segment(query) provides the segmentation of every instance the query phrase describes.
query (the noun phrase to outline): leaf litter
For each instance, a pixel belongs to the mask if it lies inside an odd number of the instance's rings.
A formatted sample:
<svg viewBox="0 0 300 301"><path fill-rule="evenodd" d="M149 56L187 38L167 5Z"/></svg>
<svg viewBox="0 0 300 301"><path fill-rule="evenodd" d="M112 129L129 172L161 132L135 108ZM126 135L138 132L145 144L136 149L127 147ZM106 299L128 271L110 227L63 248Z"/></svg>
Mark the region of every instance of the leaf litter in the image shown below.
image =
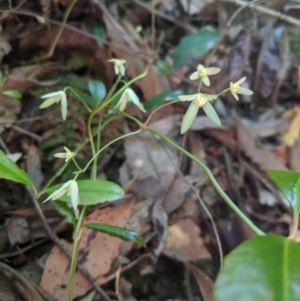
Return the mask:
<svg viewBox="0 0 300 301"><path fill-rule="evenodd" d="M182 105L169 106L155 114L150 125L174 140L208 165L223 188L249 216L253 218L263 230L285 235L290 222L290 212L266 176L267 169L291 169L299 171L299 127L297 99L298 66L288 46L292 35L288 26L267 25L265 20L256 14L260 21L257 30L248 30L253 21L252 14L245 15L246 24L239 20L231 26L235 36L222 38L222 18L217 18L219 12L216 5L208 5L212 0L201 3L181 1L156 4L156 29L155 44L151 40L151 2L128 1L128 5L90 1L91 11L81 3L76 4L52 57L40 61L40 54L47 51L59 29L56 24L51 30L42 23L36 23L33 31L30 22L38 22L29 16L23 20L7 12L3 20L1 44L3 65L0 70L7 76L3 89L17 89L24 95L22 101L0 94L0 137L13 153L23 153L18 163L26 169L37 186L43 185L43 178L48 179L53 167L58 168L61 163L52 158L67 140L74 149L86 138L85 115L77 109L76 100L67 128L70 133L65 139L65 128L59 132L59 114L54 110L44 115L37 110L39 96L64 85L65 81L81 88L80 92L89 96L87 87L81 84L83 79L102 80L108 91L115 78L112 65L106 61L111 58L127 59L127 77L132 78L143 72L148 63L158 59L171 67L166 74L153 64L147 76L134 86L144 105L154 97L168 91L181 90L183 94L196 94L195 87L183 78L199 64L215 64L223 70L223 74L213 78L213 93L240 77L246 76L249 88L255 91L254 95L233 102L229 95L218 100L217 112L222 116L222 127L217 128L200 112L186 137L179 136L179 123L186 108ZM217 223L225 252L231 251L237 244L250 237L229 209L225 207L200 167L149 133L143 133L126 138L122 145L104 156L108 161L104 165L102 177L112 174L127 190L125 204L102 208L94 208L87 219L127 227L143 235L147 244L145 249L138 247L131 242L127 242L85 229L79 259L93 277L108 291L113 287L111 279L118 278L118 286L114 292L140 300L197 298L200 292L204 301L212 301L211 291L218 267L218 249L211 225L200 204L202 200ZM31 258L44 258L43 275L40 285L54 297L66 301L69 260L57 247L49 244L47 252L30 241L30 237L46 239L44 230L33 233L29 217L11 217L8 208L16 204L7 204L8 193L0 195L1 222L8 232L0 231L0 244L9 259L13 253L21 263L29 260L17 250L25 250L26 256L31 257L27 247L40 252ZM55 1L50 5L41 4L44 15L61 22L60 17L68 6L65 1ZM103 139L108 141L117 134L126 133L132 125L119 120L104 132ZM76 278L75 296L84 296L93 286L78 272ZM59 228L65 245L72 249L71 239L70 228L65 220L52 226L54 232ZM186 270L195 277L197 291L182 287L179 282L188 281ZM102 27L105 33L100 45L94 40L92 23ZM192 37L204 40L192 52L181 43ZM180 289L155 289L163 279L166 286L173 284ZM120 255L127 272L119 265L116 273L112 267ZM13 198L22 200L15 206L29 206L27 198L23 195ZM195 18L194 13L212 18L209 22ZM22 24L27 31L25 35L13 30ZM230 15L231 7L224 4L224 15ZM82 164L87 161L87 150L83 149ZM144 259L132 269L130 263L136 262L139 258ZM201 198L196 197L191 185L199 192ZM28 2L23 5L25 9L32 10ZM140 24L142 32L135 31ZM279 113L273 114L276 108L280 108ZM138 114L129 107L128 112ZM9 242L12 249L6 252ZM34 119L43 116L43 121ZM172 273L178 276L174 281ZM148 261L143 256L149 254ZM67 171L60 176L66 177Z"/></svg>

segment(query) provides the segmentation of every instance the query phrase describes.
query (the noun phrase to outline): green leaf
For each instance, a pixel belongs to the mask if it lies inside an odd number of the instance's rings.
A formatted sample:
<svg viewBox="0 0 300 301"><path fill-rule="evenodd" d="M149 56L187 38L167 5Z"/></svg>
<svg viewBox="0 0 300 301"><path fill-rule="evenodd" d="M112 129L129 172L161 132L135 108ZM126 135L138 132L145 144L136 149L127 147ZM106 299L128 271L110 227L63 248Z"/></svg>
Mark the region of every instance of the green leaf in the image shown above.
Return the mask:
<svg viewBox="0 0 300 301"><path fill-rule="evenodd" d="M30 187L34 187L34 185L32 181L26 172L18 167L16 163L14 162L9 158L8 158L4 152L0 150L0 178L2 178L30 186Z"/></svg>
<svg viewBox="0 0 300 301"><path fill-rule="evenodd" d="M268 171L268 176L272 179L279 189L289 202L295 213L300 213L300 173L291 171L275 170L272 170Z"/></svg>
<svg viewBox="0 0 300 301"><path fill-rule="evenodd" d="M106 39L106 32L104 27L98 25L93 28L93 35L99 39L105 41ZM98 45L101 46L104 44L100 41L97 41Z"/></svg>
<svg viewBox="0 0 300 301"><path fill-rule="evenodd" d="M277 235L259 236L249 240L240 245L226 257L224 266L217 278L214 293L215 297L214 301L222 301L226 300L235 301L260 301L264 300L273 301L298 301L300 294L300 281L299 277L300 263L300 245L293 241Z"/></svg>
<svg viewBox="0 0 300 301"><path fill-rule="evenodd" d="M6 95L13 98L20 99L22 98L22 94L19 91L15 90L4 90L6 91L2 91L2 94Z"/></svg>
<svg viewBox="0 0 300 301"><path fill-rule="evenodd" d="M87 228L96 231L100 232L105 233L111 236L117 237L123 240L127 241L132 240L141 245L145 246L145 243L141 235L134 231L119 227L101 223L89 223L84 225Z"/></svg>
<svg viewBox="0 0 300 301"><path fill-rule="evenodd" d="M167 91L158 95L157 95L150 100L150 101L145 104L145 109L156 108L162 105L164 101L169 100L177 100L179 95L182 95L184 91L178 90L174 91Z"/></svg>
<svg viewBox="0 0 300 301"><path fill-rule="evenodd" d="M88 84L89 90L93 98L95 103L94 106L96 107L100 105L106 95L106 88L103 82L98 80L89 80Z"/></svg>
<svg viewBox="0 0 300 301"><path fill-rule="evenodd" d="M93 205L106 202L107 201L113 201L124 197L124 192L122 188L118 185L112 182L107 181L103 180L77 180L79 190L80 200L79 205ZM49 187L45 191L48 195L55 191L59 189L64 183L62 183L57 185ZM70 196L65 195L58 199L65 202L70 202L71 200Z"/></svg>
<svg viewBox="0 0 300 301"><path fill-rule="evenodd" d="M164 75L170 76L172 73L172 69L171 65L167 62L163 60L157 60L156 66L157 66L161 73L166 74Z"/></svg>
<svg viewBox="0 0 300 301"><path fill-rule="evenodd" d="M219 126L221 126L221 122L214 108L209 101L208 102L207 101L203 107L202 107L205 113L210 120L214 123Z"/></svg>
<svg viewBox="0 0 300 301"><path fill-rule="evenodd" d="M213 28L209 27L205 27L198 31L181 39L179 44L174 51L172 57L173 55L174 66L178 66L184 63L185 60L189 58L199 58L206 54L207 52L215 46L220 36L220 32Z"/></svg>
<svg viewBox="0 0 300 301"><path fill-rule="evenodd" d="M67 221L75 227L76 225L76 220L73 209L72 209L69 207L68 207L67 203L60 201L55 201L54 203L56 208L59 213L67 218Z"/></svg>

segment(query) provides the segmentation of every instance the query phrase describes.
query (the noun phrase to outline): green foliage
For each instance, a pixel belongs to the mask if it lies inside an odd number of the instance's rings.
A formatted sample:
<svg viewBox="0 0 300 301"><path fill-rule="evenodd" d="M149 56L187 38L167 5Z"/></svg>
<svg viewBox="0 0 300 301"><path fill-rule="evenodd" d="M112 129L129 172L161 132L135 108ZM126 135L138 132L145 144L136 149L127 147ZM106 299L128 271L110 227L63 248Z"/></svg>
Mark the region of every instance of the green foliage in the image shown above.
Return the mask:
<svg viewBox="0 0 300 301"><path fill-rule="evenodd" d="M186 36L181 39L179 44L176 48L173 53L173 61L175 66L181 65L184 61L190 57L194 58L198 58L204 55L215 46L220 36L220 31L210 27L206 27L190 35Z"/></svg>
<svg viewBox="0 0 300 301"><path fill-rule="evenodd" d="M169 63L164 60L157 60L156 66L157 66L161 73L162 73L168 76L171 76L172 72L172 68Z"/></svg>
<svg viewBox="0 0 300 301"><path fill-rule="evenodd" d="M88 85L91 96L92 95L94 102L93 108L99 106L105 97L106 95L106 88L103 82L98 80L89 80Z"/></svg>
<svg viewBox="0 0 300 301"><path fill-rule="evenodd" d="M145 243L141 235L134 231L119 227L101 223L89 223L84 225L87 228L96 231L100 232L105 233L111 236L117 237L123 240L127 241L132 240L141 245L145 246Z"/></svg>
<svg viewBox="0 0 300 301"><path fill-rule="evenodd" d="M4 90L6 91L2 91L2 94L6 95L13 98L20 99L22 98L22 94L19 91L15 90Z"/></svg>
<svg viewBox="0 0 300 301"><path fill-rule="evenodd" d="M252 238L243 243L232 252L225 258L225 264L217 279L214 293L215 297L214 301L222 301L226 300L235 301L258 301L262 300L275 301L298 301L300 294L300 283L299 279L300 261L300 245L293 241L277 235L269 235Z"/></svg>
<svg viewBox="0 0 300 301"><path fill-rule="evenodd" d="M177 91L167 91L155 96L146 104L144 105L145 109L156 108L162 105L164 101L169 100L177 100L179 95L180 95L184 92L180 90L175 90Z"/></svg>
<svg viewBox="0 0 300 301"><path fill-rule="evenodd" d="M78 184L80 200L79 205L93 205L106 202L107 201L113 201L124 197L124 192L122 188L118 185L112 182L107 181L103 180L78 180L77 182ZM60 183L62 184L55 185L48 188L45 191L48 195L59 189L64 183ZM71 202L70 196L64 195L58 199L65 202Z"/></svg>
<svg viewBox="0 0 300 301"><path fill-rule="evenodd" d="M267 172L271 179L272 179L279 189L289 202L295 213L299 214L300 212L300 173L291 171L273 170L271 170Z"/></svg>
<svg viewBox="0 0 300 301"><path fill-rule="evenodd" d="M55 201L54 203L56 208L59 213L67 218L67 221L75 227L76 225L76 221L73 210L69 207L67 203L60 201Z"/></svg>
<svg viewBox="0 0 300 301"><path fill-rule="evenodd" d="M4 152L0 150L0 178L2 178L26 185L31 187L35 187L32 181L26 172L18 167L16 163L11 160Z"/></svg>
<svg viewBox="0 0 300 301"><path fill-rule="evenodd" d="M93 31L93 35L99 39L105 41L106 39L106 32L104 27L102 26L96 25L95 27L94 25ZM97 41L98 45L101 46L104 44L99 41Z"/></svg>

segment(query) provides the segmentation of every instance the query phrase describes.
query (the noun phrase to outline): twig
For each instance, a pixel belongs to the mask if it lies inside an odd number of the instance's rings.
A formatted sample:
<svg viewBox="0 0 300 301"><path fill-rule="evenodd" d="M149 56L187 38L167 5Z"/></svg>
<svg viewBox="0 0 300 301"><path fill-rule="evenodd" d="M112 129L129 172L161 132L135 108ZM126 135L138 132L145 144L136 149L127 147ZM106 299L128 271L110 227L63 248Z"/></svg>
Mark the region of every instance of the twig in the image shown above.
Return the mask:
<svg viewBox="0 0 300 301"><path fill-rule="evenodd" d="M300 26L300 20L281 13L281 12L276 11L268 8L250 3L250 4L244 1L236 0L223 0L223 2L231 3L235 4L244 8L248 8L256 12L265 14L281 20L294 25L299 26Z"/></svg>

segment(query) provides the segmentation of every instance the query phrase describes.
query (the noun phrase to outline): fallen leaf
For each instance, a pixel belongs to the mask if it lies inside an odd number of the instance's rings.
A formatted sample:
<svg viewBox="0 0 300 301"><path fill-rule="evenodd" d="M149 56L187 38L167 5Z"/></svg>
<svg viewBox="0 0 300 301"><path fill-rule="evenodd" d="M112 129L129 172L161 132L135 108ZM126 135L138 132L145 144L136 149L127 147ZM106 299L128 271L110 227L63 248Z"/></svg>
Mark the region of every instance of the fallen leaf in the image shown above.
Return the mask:
<svg viewBox="0 0 300 301"><path fill-rule="evenodd" d="M4 130L6 128L10 128L8 127L12 126L21 110L21 104L19 100L0 94L0 135Z"/></svg>
<svg viewBox="0 0 300 301"><path fill-rule="evenodd" d="M263 170L265 171L273 169L278 170L285 170L286 168L274 155L272 152L267 149L248 131L246 127L244 127L236 115L234 118L236 126L238 141L240 149L255 163Z"/></svg>
<svg viewBox="0 0 300 301"><path fill-rule="evenodd" d="M292 170L300 172L300 139L297 140L297 141L290 150L290 161L289 163L290 167Z"/></svg>
<svg viewBox="0 0 300 301"><path fill-rule="evenodd" d="M211 257L204 244L203 240L200 236L200 229L191 218L188 218L179 220L176 224L169 226L168 233L163 251L167 255L178 259L184 261L196 261L202 259L210 259Z"/></svg>
<svg viewBox="0 0 300 301"><path fill-rule="evenodd" d="M291 121L288 129L286 133L284 133L283 137L285 141L288 146L293 146L296 142L297 140L300 136L300 107L298 106L296 106L294 107L286 112L285 111L284 117L291 118Z"/></svg>
<svg viewBox="0 0 300 301"><path fill-rule="evenodd" d="M213 301L213 286L214 284L211 278L201 270L192 264L186 261L182 263L185 265L185 266L191 273L194 277L197 283L199 289L201 293L203 301Z"/></svg>
<svg viewBox="0 0 300 301"><path fill-rule="evenodd" d="M119 238L113 237L103 233L94 231L84 228L81 235L80 248L78 262L83 265L93 278L98 280L99 284L103 284L103 278L99 277L110 271L111 265L114 259L118 256L120 247L123 241ZM56 246L52 250L46 262L45 267L40 286L60 301L64 301L68 300L68 291L69 261L65 254ZM95 209L91 214L87 216L84 223L103 223L110 224L121 227L126 227L129 219L134 202L129 202L127 204L115 207L107 207L103 209ZM74 294L74 298L84 295L93 287L78 271L75 276ZM71 250L73 245L66 242L62 242Z"/></svg>

